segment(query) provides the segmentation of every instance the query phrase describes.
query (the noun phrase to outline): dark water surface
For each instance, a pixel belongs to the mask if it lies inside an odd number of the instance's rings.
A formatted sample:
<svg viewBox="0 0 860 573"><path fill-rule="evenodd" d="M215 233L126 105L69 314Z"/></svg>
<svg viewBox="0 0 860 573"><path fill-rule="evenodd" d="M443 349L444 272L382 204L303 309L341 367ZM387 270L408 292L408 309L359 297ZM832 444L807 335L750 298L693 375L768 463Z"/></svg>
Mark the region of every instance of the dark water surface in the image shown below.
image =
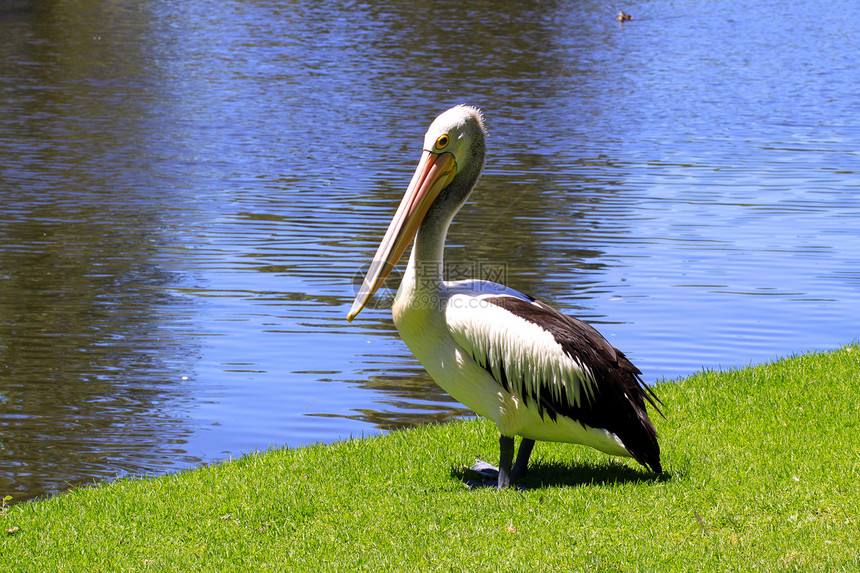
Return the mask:
<svg viewBox="0 0 860 573"><path fill-rule="evenodd" d="M646 2L630 8L635 20L622 26L613 19L618 10L603 2L408 2L390 3L91 1L50 2L0 1L0 495L22 500L100 479L172 471L272 446L329 441L468 414L434 386L397 336L386 309L366 310L352 326L345 321L359 271L368 263L417 162L424 131L436 114L459 102L483 107L491 135L487 171L476 194L451 227L447 258L466 274L485 265L503 269L507 283L592 322L641 367L648 381L676 378L699 369L743 366L813 349L831 349L858 338L860 306L860 104L856 43L860 29L850 2Z"/></svg>

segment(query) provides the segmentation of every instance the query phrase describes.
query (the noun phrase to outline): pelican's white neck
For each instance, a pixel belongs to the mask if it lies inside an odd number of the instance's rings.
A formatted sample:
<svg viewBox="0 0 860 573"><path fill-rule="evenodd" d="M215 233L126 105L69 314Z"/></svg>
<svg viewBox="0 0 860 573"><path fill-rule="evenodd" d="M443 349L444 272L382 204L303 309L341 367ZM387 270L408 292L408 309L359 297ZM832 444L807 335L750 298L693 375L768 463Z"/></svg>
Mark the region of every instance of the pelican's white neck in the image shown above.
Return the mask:
<svg viewBox="0 0 860 573"><path fill-rule="evenodd" d="M450 218L441 221L439 217L429 216L422 224L415 238L403 281L403 284L409 283L408 287L411 291L425 295L442 292L443 282L444 247Z"/></svg>

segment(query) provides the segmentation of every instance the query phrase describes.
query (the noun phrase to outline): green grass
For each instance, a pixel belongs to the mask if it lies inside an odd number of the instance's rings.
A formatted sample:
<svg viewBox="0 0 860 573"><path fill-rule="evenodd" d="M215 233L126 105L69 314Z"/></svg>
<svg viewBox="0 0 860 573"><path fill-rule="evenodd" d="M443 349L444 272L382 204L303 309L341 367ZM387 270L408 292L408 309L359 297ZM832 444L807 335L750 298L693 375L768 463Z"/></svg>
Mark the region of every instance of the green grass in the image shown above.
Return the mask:
<svg viewBox="0 0 860 573"><path fill-rule="evenodd" d="M497 458L497 434L489 422L473 420L392 433L381 437L251 455L229 462L158 478L122 480L7 508L0 517L1 568L6 571L355 571L795 571L858 571L860 565L860 348L857 344L829 353L799 356L752 368L726 372L707 372L656 387L664 402L667 419L656 419L666 472L656 477L627 460L612 458L580 446L538 443L524 491L466 488L461 465Z"/></svg>

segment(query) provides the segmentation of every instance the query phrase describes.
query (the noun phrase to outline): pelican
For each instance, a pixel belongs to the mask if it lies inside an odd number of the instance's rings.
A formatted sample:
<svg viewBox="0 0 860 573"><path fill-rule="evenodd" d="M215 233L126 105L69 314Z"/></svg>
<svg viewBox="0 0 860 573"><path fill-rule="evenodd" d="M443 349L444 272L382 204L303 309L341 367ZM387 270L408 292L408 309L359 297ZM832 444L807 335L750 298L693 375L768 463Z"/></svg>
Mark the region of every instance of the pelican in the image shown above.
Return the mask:
<svg viewBox="0 0 860 573"><path fill-rule="evenodd" d="M439 386L464 405L495 423L501 433L497 488L505 489L525 474L535 440L584 444L613 455L630 457L655 472L662 472L656 431L646 412L646 401L659 413L656 394L640 380L641 371L588 324L559 312L528 295L496 283L478 280L444 281L442 275L443 250L448 227L475 187L484 167L486 133L481 110L461 104L437 116L426 133L421 158L405 194L381 242L347 317L350 322L358 315L395 266L414 237L414 243L404 276L392 304L393 320L403 340ZM514 464L515 436L523 438Z"/></svg>

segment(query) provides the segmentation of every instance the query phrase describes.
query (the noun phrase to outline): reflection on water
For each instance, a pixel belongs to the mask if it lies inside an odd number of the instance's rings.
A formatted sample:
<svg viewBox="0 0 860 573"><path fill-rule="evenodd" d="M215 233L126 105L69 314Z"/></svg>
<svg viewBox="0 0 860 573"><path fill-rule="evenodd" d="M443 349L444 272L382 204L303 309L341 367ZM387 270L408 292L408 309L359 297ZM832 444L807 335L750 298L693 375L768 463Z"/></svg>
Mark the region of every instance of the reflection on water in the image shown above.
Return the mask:
<svg viewBox="0 0 860 573"><path fill-rule="evenodd" d="M451 227L447 260L452 269L499 269L505 282L594 323L654 381L706 368L739 366L813 348L831 348L856 338L860 274L856 86L860 77L850 48L859 28L838 3L779 4L780 18L770 18L767 3L644 4L623 27L604 3L556 2L534 6L503 2L407 2L392 6L232 1L219 4L78 0L71 5L24 1L0 3L0 406L0 494L22 500L88 481L132 473L160 473L275 445L301 445L469 414L434 385L397 337L387 309L367 309L352 326L344 321L358 275L370 259L418 159L423 132L436 113L461 102L484 107L490 131L488 167L479 189Z"/></svg>

